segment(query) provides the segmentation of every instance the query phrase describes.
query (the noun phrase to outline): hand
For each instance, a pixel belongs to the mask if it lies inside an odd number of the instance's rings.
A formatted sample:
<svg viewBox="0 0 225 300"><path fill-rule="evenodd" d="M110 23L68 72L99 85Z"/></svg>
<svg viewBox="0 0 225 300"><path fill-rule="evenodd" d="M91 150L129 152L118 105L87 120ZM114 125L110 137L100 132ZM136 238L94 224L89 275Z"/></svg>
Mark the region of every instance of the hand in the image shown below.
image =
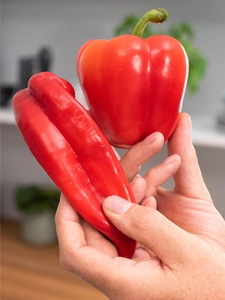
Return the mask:
<svg viewBox="0 0 225 300"><path fill-rule="evenodd" d="M168 143L168 154L171 155L175 153L179 155L181 159L181 165L180 167L174 176L175 187L173 191L169 191L159 187L158 180L151 169L145 176L148 185L145 197L148 197L154 195L157 200L157 209L170 220L185 230L198 236L225 251L225 238L224 221L223 219L216 209L213 203L208 190L204 182L198 163L196 153L191 141L191 122L190 117L186 114L181 114L177 129Z"/></svg>
<svg viewBox="0 0 225 300"><path fill-rule="evenodd" d="M120 161L129 180L132 187L135 198L138 204L144 197L147 186L146 181L142 177L137 174L141 167L141 165L155 155L162 147L164 143L163 135L158 132L152 134L143 141L137 144L129 150L126 154ZM107 239L98 231L89 224L82 218L80 218L76 213L76 222L77 228L81 228L82 234L85 234L87 244L107 253L112 256L118 256L117 250L108 239ZM166 164L167 160L158 166L162 174L160 184L161 184L165 181L176 172L180 164L179 156L177 156L177 163L171 164ZM58 225L57 220L62 221L65 219L70 219L70 210L72 210L72 215L74 215L74 211L67 202L67 200L64 200L64 196L61 194L61 200L57 211L56 220L56 225ZM63 215L61 219L61 217L61 211ZM72 223L71 225L73 226L76 224ZM58 214L60 216L58 219ZM57 228L59 231L59 226Z"/></svg>
<svg viewBox="0 0 225 300"><path fill-rule="evenodd" d="M209 299L223 299L224 291L225 258L218 241L205 240L177 226L158 211L151 207L154 201L153 194L162 205L167 193L157 186L166 178L165 174L174 173L180 162L178 155L173 155L166 164L157 166L149 171L145 177L147 181L147 193L144 188L144 193L136 186L139 201L144 197L143 206L131 204L116 197L109 197L105 202L104 206L105 212L109 218L121 231L137 240L143 247L136 250L136 258L132 260L117 257L115 252L109 246L99 233L86 224L82 227L78 216L66 200L62 197L56 217L56 223L59 241L61 264L66 268L75 273L96 287L112 299L176 299L179 295L179 299ZM135 160L130 159L131 163L122 162L130 175L134 177L140 161L145 156L134 154ZM177 137L181 139L177 146L181 148L179 152L182 160L183 146L191 145L183 142L187 135L174 135L170 142L169 151L177 144ZM224 223L215 209L216 216L214 224L219 223L220 237L224 235ZM183 170L183 173L186 177L194 157L189 162ZM187 126L180 126L180 122L177 130L183 131L187 130ZM155 134L155 139L159 146L160 134ZM147 145L134 145L141 151L142 146L146 149ZM142 189L144 184L138 175L135 182L142 182ZM197 182L201 182L201 176L196 176ZM168 208L166 212L172 212ZM152 185L149 184L152 178ZM176 186L179 187L178 180ZM171 214L176 220L175 215Z"/></svg>
<svg viewBox="0 0 225 300"><path fill-rule="evenodd" d="M173 191L169 191L159 186L166 180L162 180L162 176L167 177L164 170L158 170L163 167L160 165L154 168L150 169L144 177L147 183L147 189L144 198L149 200L142 203L145 205L155 207L165 216L180 227L191 233L195 234L225 251L225 241L224 220L218 212L213 204L211 197L202 177L201 171L198 164L196 153L191 140L191 122L190 117L186 114L180 114L179 122L176 130L168 143L168 151L169 157L164 163L169 163L170 169L176 170L178 165L178 158L175 154L179 155L182 162L178 170L174 175L175 187ZM148 160L147 155L143 155L145 149L137 149L144 146L140 144L133 147L124 157L121 162L129 178L134 177L139 172L140 168L137 162L144 163Z"/></svg>

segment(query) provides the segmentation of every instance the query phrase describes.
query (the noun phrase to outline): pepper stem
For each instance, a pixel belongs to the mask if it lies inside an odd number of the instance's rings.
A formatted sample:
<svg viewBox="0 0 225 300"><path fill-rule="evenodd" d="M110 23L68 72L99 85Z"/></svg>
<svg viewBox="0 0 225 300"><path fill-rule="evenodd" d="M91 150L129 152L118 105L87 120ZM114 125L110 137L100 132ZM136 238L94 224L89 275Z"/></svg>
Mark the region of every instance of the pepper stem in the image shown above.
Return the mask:
<svg viewBox="0 0 225 300"><path fill-rule="evenodd" d="M162 8L157 8L159 9L153 9L144 14L138 22L135 27L132 34L133 35L140 37L142 37L144 31L149 22L156 23L161 23L167 20L168 16L168 14L166 10Z"/></svg>

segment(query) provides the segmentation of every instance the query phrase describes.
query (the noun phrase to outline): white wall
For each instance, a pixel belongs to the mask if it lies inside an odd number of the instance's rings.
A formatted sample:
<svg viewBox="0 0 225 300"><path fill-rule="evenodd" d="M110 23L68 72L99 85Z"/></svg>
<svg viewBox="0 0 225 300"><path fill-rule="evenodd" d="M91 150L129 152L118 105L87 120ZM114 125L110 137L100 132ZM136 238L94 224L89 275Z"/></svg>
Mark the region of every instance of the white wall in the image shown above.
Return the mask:
<svg viewBox="0 0 225 300"><path fill-rule="evenodd" d="M18 79L18 61L21 56L36 54L41 45L50 45L54 51L54 61L53 72L73 82L76 78L75 61L78 50L86 40L98 38L111 38L115 27L126 14L131 13L143 14L151 8L160 7L166 8L170 16L166 23L154 26L163 28L172 23L184 20L190 22L196 31L196 45L210 62L208 72L201 86L200 93L192 98L187 98L184 104L184 110L192 114L217 114L221 107L220 94L225 88L225 79L224 75L225 63L225 20L224 16L225 6L225 0L191 0L187 1L173 0L141 0L137 1L131 0L112 1L108 0L67 0L63 1L57 0L2 0L1 9L1 43L2 81L16 83Z"/></svg>
<svg viewBox="0 0 225 300"><path fill-rule="evenodd" d="M200 48L209 61L209 68L207 74L202 83L199 93L192 98L186 97L183 110L193 115L217 115L222 106L220 99L222 91L225 87L225 79L224 75L225 65L225 20L224 16L225 6L225 0L191 0L187 1L173 0L154 0L150 1L144 0L133 1L125 0L116 1L106 0L38 0L1 0L1 79L3 83L9 83L18 84L18 60L23 56L35 55L41 46L48 45L54 50L54 63L52 71L73 83L76 82L75 60L78 50L85 41L94 38L111 38L116 24L128 13L136 13L141 15L151 8L160 7L166 8L169 14L169 19L167 23L153 26L167 26L172 23L185 20L191 23L196 30L196 46ZM12 204L13 190L17 184L25 182L34 182L46 183L51 182L30 154L16 128L10 125L1 125L1 183L2 215L12 217L19 217ZM224 149L216 149L197 147L199 161L202 168L205 180L208 185L217 206L225 217L225 201L224 190L225 176ZM152 162L145 166L143 171L164 158L166 154L163 150Z"/></svg>

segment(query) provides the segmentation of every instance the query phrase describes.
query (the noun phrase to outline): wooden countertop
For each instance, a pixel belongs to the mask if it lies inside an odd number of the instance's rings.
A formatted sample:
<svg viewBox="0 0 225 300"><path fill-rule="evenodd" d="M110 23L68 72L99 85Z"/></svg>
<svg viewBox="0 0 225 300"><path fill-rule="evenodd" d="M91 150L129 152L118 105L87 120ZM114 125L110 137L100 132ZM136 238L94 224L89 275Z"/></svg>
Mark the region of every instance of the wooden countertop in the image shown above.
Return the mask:
<svg viewBox="0 0 225 300"><path fill-rule="evenodd" d="M42 248L33 247L25 244L20 237L19 224L16 222L1 220L1 294L0 299L5 300L104 300L109 299L76 276L62 269L59 263L58 245L56 244L48 247Z"/></svg>

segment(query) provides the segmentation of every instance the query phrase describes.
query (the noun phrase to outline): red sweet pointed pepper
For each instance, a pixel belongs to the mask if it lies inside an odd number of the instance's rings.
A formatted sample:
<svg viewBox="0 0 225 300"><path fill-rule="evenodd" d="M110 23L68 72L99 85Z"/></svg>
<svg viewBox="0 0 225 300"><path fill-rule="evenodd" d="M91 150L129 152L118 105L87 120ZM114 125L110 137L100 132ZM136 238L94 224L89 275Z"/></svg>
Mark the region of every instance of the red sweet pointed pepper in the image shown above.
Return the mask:
<svg viewBox="0 0 225 300"><path fill-rule="evenodd" d="M102 202L104 198L110 195L118 195L130 201L135 202L134 197L128 181L112 148L88 112L75 98L73 87L65 80L49 72L45 72L34 75L29 81L28 88L20 91L13 97L13 106L16 123L24 139L33 155L76 210L82 217L109 238L117 247L120 256L131 258L135 249L136 242L123 234L113 226L103 213L102 206Z"/></svg>
<svg viewBox="0 0 225 300"><path fill-rule="evenodd" d="M156 23L165 21L167 18L167 12L163 9L153 9L146 13L140 20L134 30L133 35L125 35L114 38L110 40L95 40L89 41L82 46L78 54L76 64L78 77L90 110L90 113L112 145L127 148L154 132L159 131L163 133L165 140L169 138L176 126L184 95L188 76L188 59L185 51L180 42L170 36L158 35L153 36L143 39L141 37L146 26L150 22Z"/></svg>

